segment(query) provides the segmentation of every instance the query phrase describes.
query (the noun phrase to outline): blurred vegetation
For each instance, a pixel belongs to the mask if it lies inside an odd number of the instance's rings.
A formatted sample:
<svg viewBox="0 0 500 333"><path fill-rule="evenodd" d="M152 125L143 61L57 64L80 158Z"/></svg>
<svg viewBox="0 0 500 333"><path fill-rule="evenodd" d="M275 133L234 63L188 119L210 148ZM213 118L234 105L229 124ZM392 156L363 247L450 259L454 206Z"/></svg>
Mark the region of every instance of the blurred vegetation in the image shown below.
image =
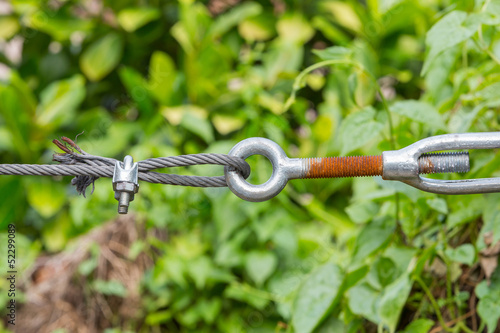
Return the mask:
<svg viewBox="0 0 500 333"><path fill-rule="evenodd" d="M89 153L122 159L126 153L137 159L204 152L227 153L237 141L258 135L277 141L291 157L379 154L384 150L401 148L425 137L446 133L499 130L500 1L496 0L465 0L269 1L57 0L14 0L0 2L0 163L50 163L54 148L50 141L62 135L72 137L85 130L77 142ZM166 242L151 237L131 247L154 258L154 266L144 274L140 285L142 308L133 318L114 317L115 331L224 332L414 332L450 332L495 331L500 314L500 276L495 271L498 252L493 251L493 260L483 261L483 254L500 240L499 195L444 196L421 192L400 183L365 178L353 179L292 181L278 197L263 203L243 202L226 189L201 189L143 184L131 208L145 228L168 231ZM3 238L9 222L17 225L19 270L27 269L39 254L63 251L70 241L117 216L110 179L97 180L94 195L77 196L67 177L0 177L0 222ZM498 176L499 154L495 151L473 151L470 174L442 176L450 179ZM271 173L268 161L251 156L252 182L263 183ZM87 283L103 294L122 295L104 281L93 281L92 266L86 268ZM202 166L174 172L198 175L222 175L222 168ZM5 292L0 293L0 304L8 300Z"/></svg>

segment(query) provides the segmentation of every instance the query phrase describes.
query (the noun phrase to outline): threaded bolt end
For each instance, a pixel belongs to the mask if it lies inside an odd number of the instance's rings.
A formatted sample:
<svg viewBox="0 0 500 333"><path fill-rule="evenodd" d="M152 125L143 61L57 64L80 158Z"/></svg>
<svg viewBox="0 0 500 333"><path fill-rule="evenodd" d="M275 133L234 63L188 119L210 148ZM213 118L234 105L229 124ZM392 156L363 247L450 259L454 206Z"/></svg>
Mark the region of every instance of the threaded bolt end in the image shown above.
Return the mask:
<svg viewBox="0 0 500 333"><path fill-rule="evenodd" d="M429 153L421 155L418 160L419 170L419 174L449 173L464 173L470 170L469 156L469 152L447 152L445 153Z"/></svg>
<svg viewBox="0 0 500 333"><path fill-rule="evenodd" d="M376 156L361 156L339 157L313 158L303 159L304 171L304 178L337 178L350 177L379 176L383 174L383 159L381 155ZM445 153L429 153L421 155L418 160L419 174L450 173L464 173L470 171L469 156L468 152L449 152Z"/></svg>
<svg viewBox="0 0 500 333"><path fill-rule="evenodd" d="M383 169L383 164L382 155L376 156L360 156L338 157L312 158L304 159L305 174L304 178L334 178L351 177L374 176L382 175Z"/></svg>
<svg viewBox="0 0 500 333"><path fill-rule="evenodd" d="M128 213L128 209L130 198L130 194L127 192L120 192L119 202L118 209L118 213L121 214L126 214Z"/></svg>

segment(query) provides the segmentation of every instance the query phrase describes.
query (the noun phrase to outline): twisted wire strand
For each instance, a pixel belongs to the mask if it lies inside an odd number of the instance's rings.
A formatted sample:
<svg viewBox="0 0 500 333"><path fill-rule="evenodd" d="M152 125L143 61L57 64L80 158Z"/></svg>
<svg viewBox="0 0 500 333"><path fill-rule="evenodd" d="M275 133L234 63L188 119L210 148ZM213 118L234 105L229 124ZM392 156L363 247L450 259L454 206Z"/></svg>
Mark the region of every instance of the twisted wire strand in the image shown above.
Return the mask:
<svg viewBox="0 0 500 333"><path fill-rule="evenodd" d="M113 178L114 167L110 166L95 166L91 167L84 165L49 165L27 164L0 164L0 175L26 175L49 176L87 176L97 178L102 177ZM224 176L211 177L199 176L188 176L172 174L167 174L155 172L139 172L138 176L139 180L146 181L152 183L197 187L223 187L227 186Z"/></svg>
<svg viewBox="0 0 500 333"><path fill-rule="evenodd" d="M227 166L234 170L238 170L246 179L250 173L250 168L247 162L243 159L222 154L195 154L167 157L153 158L138 162L139 173L138 178L143 181L162 184L197 187L227 187L224 176L209 177L203 176L190 176L153 172L154 169L208 164ZM84 194L87 187L100 177L113 178L115 159L91 155L86 153L78 154L74 153L54 154L53 160L63 164L55 165L23 164L0 164L0 175L35 175L58 176L76 176L71 183L77 187L78 192Z"/></svg>
<svg viewBox="0 0 500 333"><path fill-rule="evenodd" d="M175 167L179 167L199 165L205 165L209 164L227 166L233 169L241 172L242 176L248 178L250 171L250 167L244 159L223 154L205 153L198 154L184 155L166 157L152 158L138 162L138 167L139 171L150 171L155 169ZM89 165L102 166L114 166L118 160L114 159L86 154L84 155L76 154L60 154L58 155L54 155L54 160L66 164L72 164L82 162Z"/></svg>

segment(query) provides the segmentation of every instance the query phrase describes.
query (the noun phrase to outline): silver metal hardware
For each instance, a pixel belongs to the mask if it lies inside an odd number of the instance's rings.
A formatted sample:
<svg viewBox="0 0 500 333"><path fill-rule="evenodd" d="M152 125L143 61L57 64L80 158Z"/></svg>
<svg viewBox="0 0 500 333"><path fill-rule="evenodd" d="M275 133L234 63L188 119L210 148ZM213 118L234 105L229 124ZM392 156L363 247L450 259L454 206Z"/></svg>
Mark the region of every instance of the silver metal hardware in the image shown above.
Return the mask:
<svg viewBox="0 0 500 333"><path fill-rule="evenodd" d="M230 156L237 156L245 159L250 156L259 154L268 158L272 164L272 174L269 180L263 184L255 185L249 183L236 171L229 171L229 167L225 167L225 175L227 184L231 191L239 197L247 201L258 202L268 200L280 193L290 179L295 179L300 178L304 173L304 163L303 159L294 158L292 159L288 158L282 148L274 142L268 139L257 137L243 140L234 146L229 153Z"/></svg>
<svg viewBox="0 0 500 333"><path fill-rule="evenodd" d="M398 180L421 190L434 193L445 194L468 194L500 192L500 178L465 179L461 180L444 180L432 179L419 176L418 169L418 159L422 154L431 152L451 150L490 149L500 148L500 132L487 132L483 133L474 133L450 134L428 137L400 150L383 152L383 174L382 178L385 180Z"/></svg>
<svg viewBox="0 0 500 333"><path fill-rule="evenodd" d="M119 201L118 210L118 214L127 214L129 205L129 202L134 201L134 194L138 192L139 187L138 180L138 163L134 163L132 156L126 155L123 162L116 161L113 177L113 188L115 192L115 199Z"/></svg>
<svg viewBox="0 0 500 333"><path fill-rule="evenodd" d="M308 159L288 158L282 148L273 141L263 138L251 138L241 141L232 148L229 155L245 159L252 155L260 154L268 158L272 164L273 171L269 180L263 184L257 185L250 184L236 171L231 171L226 166L225 171L226 181L230 190L242 199L255 202L268 200L280 193L290 179L309 178L327 178L353 176L369 176L382 175L383 180L397 180L424 191L442 194L466 194L500 192L500 178L449 180L430 179L419 175L427 173L466 172L470 170L468 152L438 154L427 154L450 150L487 149L500 148L500 132L480 133L449 134L431 137L421 140L403 149L383 152L382 156L342 157L318 158Z"/></svg>

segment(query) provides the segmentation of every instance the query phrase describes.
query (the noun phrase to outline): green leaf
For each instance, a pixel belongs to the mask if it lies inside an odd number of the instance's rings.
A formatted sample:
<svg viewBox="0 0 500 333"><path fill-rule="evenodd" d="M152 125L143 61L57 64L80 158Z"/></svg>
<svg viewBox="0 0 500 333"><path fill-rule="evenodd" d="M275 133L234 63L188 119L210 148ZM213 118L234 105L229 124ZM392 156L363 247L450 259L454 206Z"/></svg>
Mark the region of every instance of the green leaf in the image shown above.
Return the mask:
<svg viewBox="0 0 500 333"><path fill-rule="evenodd" d="M492 234L492 244L496 244L500 239L500 206L496 194L492 194L487 196L486 197L486 203L482 215L483 225L481 229L480 234L477 239L476 246L478 250L482 250L487 247L484 241L484 236L487 232Z"/></svg>
<svg viewBox="0 0 500 333"><path fill-rule="evenodd" d="M275 18L272 14L268 13L262 13L256 16L250 17L240 22L238 26L238 31L241 36L246 40L250 42L259 41L264 41L269 39L275 35Z"/></svg>
<svg viewBox="0 0 500 333"><path fill-rule="evenodd" d="M169 310L162 310L164 311L159 311L151 313L147 315L145 320L148 325L155 326L168 321L172 318L172 312Z"/></svg>
<svg viewBox="0 0 500 333"><path fill-rule="evenodd" d="M386 13L390 11L399 4L405 0L381 0L379 1L378 2L378 8L381 14L382 13Z"/></svg>
<svg viewBox="0 0 500 333"><path fill-rule="evenodd" d="M75 112L85 97L85 80L83 76L79 75L76 75L71 78L66 80L57 81L51 84L40 93L41 101L36 111L37 123L41 126L52 128L56 128L69 122L73 119Z"/></svg>
<svg viewBox="0 0 500 333"><path fill-rule="evenodd" d="M500 104L500 98L498 94L500 87L500 82L489 82L480 89L476 91L471 94L471 98L475 103L479 103L479 101L484 102L484 105L491 107L498 107Z"/></svg>
<svg viewBox="0 0 500 333"><path fill-rule="evenodd" d="M135 261L138 256L147 248L147 246L144 241L140 240L137 240L133 242L129 249L128 255L128 259Z"/></svg>
<svg viewBox="0 0 500 333"><path fill-rule="evenodd" d="M352 204L345 208L346 213L353 222L361 224L372 220L374 216L378 213L380 209L379 205L372 201L359 201Z"/></svg>
<svg viewBox="0 0 500 333"><path fill-rule="evenodd" d="M30 204L39 214L45 218L49 218L56 214L62 207L66 201L66 190L62 183L53 181L53 180L47 177L37 177L39 178L27 180L27 199Z"/></svg>
<svg viewBox="0 0 500 333"><path fill-rule="evenodd" d="M79 137L79 142L84 150L92 151L93 154L103 156L113 156L120 153L125 149L129 149L131 138L137 133L143 131L137 127L137 125L131 122L123 122L116 120L110 123L103 121L106 131L106 135L99 134L95 136L83 135Z"/></svg>
<svg viewBox="0 0 500 333"><path fill-rule="evenodd" d="M63 211L54 218L56 219L52 219L45 224L42 230L41 234L44 246L49 252L58 252L64 249L69 239L71 232L71 225L68 223L69 217L66 211Z"/></svg>
<svg viewBox="0 0 500 333"><path fill-rule="evenodd" d="M132 98L137 105L138 108L144 115L149 116L155 112L155 108L152 100L149 94L148 84L143 77L139 72L129 67L121 67L119 70L119 75L121 80Z"/></svg>
<svg viewBox="0 0 500 333"><path fill-rule="evenodd" d="M497 325L500 318L500 299L492 295L487 295L479 300L477 307L477 311L481 319L486 323L487 327L487 332L492 333L496 331Z"/></svg>
<svg viewBox="0 0 500 333"><path fill-rule="evenodd" d="M471 244L464 244L454 249L448 247L445 251L445 255L451 260L455 262L462 263L470 266L474 263L475 255L475 249L473 245Z"/></svg>
<svg viewBox="0 0 500 333"><path fill-rule="evenodd" d="M156 268L159 269L161 268L161 272L162 276L164 276L167 281L172 282L184 288L187 284L185 273L186 275L186 268L187 266L184 260L177 256L163 256L160 261Z"/></svg>
<svg viewBox="0 0 500 333"><path fill-rule="evenodd" d="M434 321L433 321L429 319L418 319L414 321L413 321L408 325L406 326L404 330L399 333L428 333L430 330L434 325Z"/></svg>
<svg viewBox="0 0 500 333"><path fill-rule="evenodd" d="M339 131L339 135L341 143L341 155L344 155L362 147L370 142L377 142L376 138L381 137L380 133L384 126L384 125L374 120L376 112L372 107L368 107L347 116L342 122Z"/></svg>
<svg viewBox="0 0 500 333"><path fill-rule="evenodd" d="M406 302L412 287L412 284L407 274L405 274L384 289L379 308L379 315L383 324L387 325L391 333L395 332L401 312Z"/></svg>
<svg viewBox="0 0 500 333"><path fill-rule="evenodd" d="M416 264L412 262L417 252L416 249L409 247L399 246L392 244L384 251L383 256L386 258L390 259L396 266L398 274L394 275L394 279L398 278L400 273L407 271L411 263L412 269L414 266Z"/></svg>
<svg viewBox="0 0 500 333"><path fill-rule="evenodd" d="M94 20L88 20L80 19L75 16L66 15L63 10L59 11L58 13L46 11L42 8L38 9L34 8L27 16L26 20L30 28L44 32L48 34L58 41L68 41L75 32L86 33L90 32L94 26ZM30 32L27 37L30 39ZM43 8L49 8L44 6Z"/></svg>
<svg viewBox="0 0 500 333"><path fill-rule="evenodd" d="M13 145L19 155L25 160L29 160L32 156L30 150L31 123L32 111L25 103L27 96L10 85L6 86L0 84L0 112L2 125L9 131L12 138Z"/></svg>
<svg viewBox="0 0 500 333"><path fill-rule="evenodd" d="M82 71L90 81L99 81L110 73L119 63L122 57L123 49L124 45L121 36L115 33L110 33L91 44L83 53L80 59L80 67Z"/></svg>
<svg viewBox="0 0 500 333"><path fill-rule="evenodd" d="M322 60L337 60L350 58L353 54L352 50L348 48L339 46L334 46L321 50L312 50L314 54L315 54Z"/></svg>
<svg viewBox="0 0 500 333"><path fill-rule="evenodd" d="M263 284L275 270L277 265L277 259L275 255L271 252L267 251L251 251L246 257L245 264L245 268L247 273L257 286L262 286Z"/></svg>
<svg viewBox="0 0 500 333"><path fill-rule="evenodd" d="M482 103L473 107L465 106L461 107L451 115L448 124L448 131L452 133L464 133L468 131L476 119L478 115L485 107Z"/></svg>
<svg viewBox="0 0 500 333"><path fill-rule="evenodd" d="M325 321L316 331L316 333L340 333L345 332L346 326L342 320L332 316L326 320Z"/></svg>
<svg viewBox="0 0 500 333"><path fill-rule="evenodd" d="M123 298L127 296L127 291L123 284L121 282L114 280L102 280L98 279L93 282L93 287L99 292L103 294L108 295L118 296Z"/></svg>
<svg viewBox="0 0 500 333"><path fill-rule="evenodd" d="M450 75L454 68L454 65L458 56L461 51L459 47L456 46L444 51L439 55L435 59L430 65L425 75L425 84L426 90L425 94L430 96L432 102L439 102L448 96L449 91L447 83L449 83Z"/></svg>
<svg viewBox="0 0 500 333"><path fill-rule="evenodd" d="M243 285L235 283L231 283L224 291L224 296L230 298L238 300L248 304L258 309L264 309L269 302L268 299L261 297L257 289L251 287L247 285Z"/></svg>
<svg viewBox="0 0 500 333"><path fill-rule="evenodd" d="M346 290L356 285L359 281L365 277L369 270L369 267L366 265L364 265L360 267L348 272L345 279L345 288Z"/></svg>
<svg viewBox="0 0 500 333"><path fill-rule="evenodd" d="M249 2L244 2L240 5L235 7L228 12L218 17L217 19L211 27L209 33L212 38L218 38L228 32L234 27L247 18L259 15L262 11L262 6L255 2Z"/></svg>
<svg viewBox="0 0 500 333"><path fill-rule="evenodd" d="M234 232L239 229L246 220L246 216L241 211L241 201L230 193L228 193L224 196L225 200L214 200L212 210L212 217L215 223L218 241L223 242L233 235Z"/></svg>
<svg viewBox="0 0 500 333"><path fill-rule="evenodd" d="M337 303L341 296L340 292L344 277L344 275L339 267L331 263L329 263L320 267L313 272L301 286L296 297L293 308L292 323L295 331L303 333L308 333L313 331L322 321Z"/></svg>
<svg viewBox="0 0 500 333"><path fill-rule="evenodd" d="M449 13L436 23L427 33L426 42L429 52L424 63L422 71L422 75L426 74L431 64L440 53L470 38L477 30L479 26L479 22L476 20L467 21L468 16L466 12L456 10Z"/></svg>
<svg viewBox="0 0 500 333"><path fill-rule="evenodd" d="M78 265L78 272L82 275L87 276L93 272L98 265L99 254L100 250L98 245L97 244L93 244L90 248L90 257Z"/></svg>
<svg viewBox="0 0 500 333"><path fill-rule="evenodd" d="M19 21L17 18L10 16L4 16L0 17L0 39L7 40L14 36L19 30L20 28Z"/></svg>
<svg viewBox="0 0 500 333"><path fill-rule="evenodd" d="M188 273L194 281L197 289L202 290L205 288L206 284L214 270L214 266L211 260L210 260L205 256L200 256L190 261L190 263L187 267Z"/></svg>
<svg viewBox="0 0 500 333"><path fill-rule="evenodd" d="M382 247L387 241L393 233L394 229L394 226L389 224L383 219L379 219L372 222L364 228L356 239L356 242L353 257L353 261L355 262L363 259Z"/></svg>
<svg viewBox="0 0 500 333"><path fill-rule="evenodd" d="M467 222L471 221L479 217L482 213L483 207L484 202L480 199L471 199L467 204L463 206L458 209L454 209L447 217L446 223L449 228L451 228L462 225Z"/></svg>
<svg viewBox="0 0 500 333"><path fill-rule="evenodd" d="M446 202L447 201L441 198L434 198L432 199L427 199L426 202L429 207L440 213L444 214L448 214L448 207Z"/></svg>
<svg viewBox="0 0 500 333"><path fill-rule="evenodd" d="M280 19L277 24L277 30L280 37L285 41L299 44L303 44L313 37L314 33L314 30L309 23L299 11L294 13L288 13L284 15Z"/></svg>
<svg viewBox="0 0 500 333"><path fill-rule="evenodd" d="M198 308L202 317L207 324L211 324L214 323L222 308L222 303L221 299L215 298L217 299L213 299L207 300L208 299L203 299L199 302L198 303Z"/></svg>
<svg viewBox="0 0 500 333"><path fill-rule="evenodd" d="M226 241L221 243L217 250L215 254L215 261L219 266L230 267L239 266L243 264L244 253L241 248L243 243L251 232L251 230L247 228L240 228L237 234L236 234L230 239Z"/></svg>
<svg viewBox="0 0 500 333"><path fill-rule="evenodd" d="M24 188L21 182L21 177L3 177L0 180L0 187L3 189L0 192L0 227L6 226L14 221L19 220L19 216L21 216L27 205L24 199Z"/></svg>
<svg viewBox="0 0 500 333"><path fill-rule="evenodd" d="M174 84L177 77L177 74L174 62L168 54L160 51L155 51L151 58L149 70L149 78L148 87L151 93L158 101L164 105L169 105L174 91Z"/></svg>
<svg viewBox="0 0 500 333"><path fill-rule="evenodd" d="M194 134L198 135L200 137L207 143L211 143L214 139L213 127L212 126L208 119L205 119L195 114L191 113L184 114L180 125L188 130Z"/></svg>
<svg viewBox="0 0 500 333"><path fill-rule="evenodd" d="M92 257L80 263L78 267L78 272L82 275L87 276L94 271L94 270L97 266L98 263L97 258Z"/></svg>
<svg viewBox="0 0 500 333"><path fill-rule="evenodd" d="M500 318L500 271L497 267L491 278L490 283L483 281L476 286L475 291L476 296L480 299L477 305L477 311L482 321L486 323L488 333L492 333L496 331L498 321Z"/></svg>
<svg viewBox="0 0 500 333"><path fill-rule="evenodd" d="M363 22L360 18L357 12L356 6L354 4L350 3L335 1L329 1L321 3L323 8L327 11L333 15L335 19L335 23L345 28L350 31L353 31L360 34L364 34L364 25L368 22Z"/></svg>
<svg viewBox="0 0 500 333"><path fill-rule="evenodd" d="M241 129L245 123L245 120L241 118L232 116L220 115L214 115L212 121L214 125L214 126L220 134L225 135L226 135L237 130Z"/></svg>
<svg viewBox="0 0 500 333"><path fill-rule="evenodd" d="M312 24L314 28L322 33L328 39L335 44L344 45L349 44L350 40L349 36L340 28L333 24L331 20L322 15L313 17Z"/></svg>
<svg viewBox="0 0 500 333"><path fill-rule="evenodd" d="M425 102L414 100L407 100L405 101L400 101L393 104L390 108L391 112L410 118L412 120L425 124L431 128L440 129L444 129L445 125L441 116L437 110L431 105Z"/></svg>
<svg viewBox="0 0 500 333"><path fill-rule="evenodd" d="M354 100L358 106L363 107L373 104L376 94L376 86L371 77L364 71L358 69L355 73L352 74L353 90Z"/></svg>
<svg viewBox="0 0 500 333"><path fill-rule="evenodd" d="M380 293L375 290L367 284L363 283L355 286L349 290L348 301L349 309L355 314L362 316L367 319L375 323L379 323L380 319L377 311L378 305L380 301Z"/></svg>
<svg viewBox="0 0 500 333"><path fill-rule="evenodd" d="M163 107L161 111L162 115L174 126L180 125L194 134L199 136L205 140L208 144L214 140L213 127L207 118L209 113L204 109L198 106L192 105L181 105L183 106L171 107Z"/></svg>
<svg viewBox="0 0 500 333"><path fill-rule="evenodd" d="M399 277L401 273L394 261L386 257L382 257L377 259L373 265L368 278L369 282L375 287L380 289L385 287L390 284Z"/></svg>
<svg viewBox="0 0 500 333"><path fill-rule="evenodd" d="M119 12L117 17L118 21L122 28L128 32L132 32L145 25L159 18L161 14L159 10L155 8L139 7L135 8L128 8L124 9Z"/></svg>

